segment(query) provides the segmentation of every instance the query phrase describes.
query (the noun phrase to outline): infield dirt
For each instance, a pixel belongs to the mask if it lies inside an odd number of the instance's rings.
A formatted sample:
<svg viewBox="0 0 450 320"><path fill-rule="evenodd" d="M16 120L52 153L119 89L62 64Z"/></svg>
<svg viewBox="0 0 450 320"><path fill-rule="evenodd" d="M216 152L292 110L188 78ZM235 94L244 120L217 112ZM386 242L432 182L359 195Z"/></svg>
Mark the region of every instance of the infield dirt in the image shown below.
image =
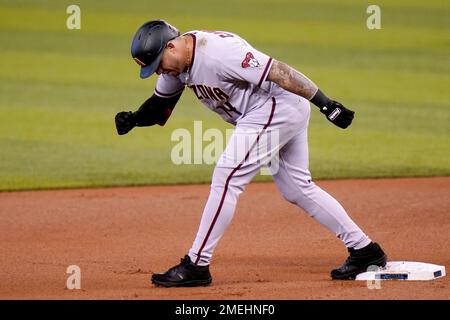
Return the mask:
<svg viewBox="0 0 450 320"><path fill-rule="evenodd" d="M284 200L273 183L255 183L250 185L241 197L233 220L216 250L211 267L213 282L212 286L197 288L156 288L148 282L152 272L161 272L178 263L190 247L196 233L202 210L209 191L209 185L164 186L46 191L8 192L0 193L0 299L450 299L450 283L449 276L433 281L420 282L384 281L380 290L368 289L364 281L331 281L329 271L343 262L347 256L346 249L338 239L301 210ZM423 261L446 266L448 274L450 263L450 196L450 177L434 178L321 181L316 182L340 201L358 225L374 240L381 244L391 260ZM66 290L67 270L68 265L78 265L81 270L81 290Z"/></svg>

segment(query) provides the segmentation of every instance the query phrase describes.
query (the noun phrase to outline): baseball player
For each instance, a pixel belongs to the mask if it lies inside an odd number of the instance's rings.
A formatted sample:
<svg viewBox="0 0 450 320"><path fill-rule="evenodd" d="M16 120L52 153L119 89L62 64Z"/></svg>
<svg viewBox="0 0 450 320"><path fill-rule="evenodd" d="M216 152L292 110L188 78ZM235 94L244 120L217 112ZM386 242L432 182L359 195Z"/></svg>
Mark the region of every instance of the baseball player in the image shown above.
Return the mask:
<svg viewBox="0 0 450 320"><path fill-rule="evenodd" d="M186 87L190 88L201 102L228 122L234 125L235 129L213 172L210 193L203 212L198 231L192 246L181 262L164 273L153 274L151 280L153 284L167 287L209 285L212 281L209 266L215 248L232 219L239 196L263 166L269 166L275 182L280 191L289 202L295 204L338 237L348 249L349 256L342 266L331 271L331 279L354 279L358 273L365 272L370 265L385 266L387 257L379 245L371 240L352 220L337 201L313 182L308 167L308 152L307 131L310 113L310 102L317 106L331 123L345 130L352 122L355 113L346 108L339 102L329 99L313 82L300 72L252 47L249 43L237 35L229 32L196 30L180 34L178 30L163 20L148 21L138 29L132 41L131 52L133 59L141 66L140 77L145 79L155 73L159 75L153 95L136 111L120 112L115 118L118 135L124 135L136 126L164 125ZM278 166L271 165L276 158Z"/></svg>

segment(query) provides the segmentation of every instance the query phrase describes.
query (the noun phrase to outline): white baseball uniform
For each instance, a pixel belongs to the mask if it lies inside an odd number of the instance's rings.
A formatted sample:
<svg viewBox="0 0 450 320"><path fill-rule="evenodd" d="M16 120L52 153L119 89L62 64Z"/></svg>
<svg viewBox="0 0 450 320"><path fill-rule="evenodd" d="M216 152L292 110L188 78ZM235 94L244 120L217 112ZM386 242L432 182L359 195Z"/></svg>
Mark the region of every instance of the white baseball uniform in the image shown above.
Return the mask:
<svg viewBox="0 0 450 320"><path fill-rule="evenodd" d="M312 181L308 166L308 152L307 133L310 111L309 101L285 90L266 79L273 61L271 57L255 49L243 39L232 33L220 31L196 31L187 32L194 38L193 58L190 70L178 76L162 75L158 77L155 94L162 97L169 97L177 94L187 86L192 89L197 97L210 109L222 116L224 120L235 125L235 130L225 150L216 165L212 178L210 194L204 209L197 235L189 252L190 259L198 265L206 265L210 263L214 249L232 219L239 196L251 180L260 170L262 166L269 165L275 182L285 198L305 210L308 214L335 234L348 247L358 249L368 245L371 241L351 219L341 205L331 196L320 188ZM276 159L277 165L273 165Z"/></svg>

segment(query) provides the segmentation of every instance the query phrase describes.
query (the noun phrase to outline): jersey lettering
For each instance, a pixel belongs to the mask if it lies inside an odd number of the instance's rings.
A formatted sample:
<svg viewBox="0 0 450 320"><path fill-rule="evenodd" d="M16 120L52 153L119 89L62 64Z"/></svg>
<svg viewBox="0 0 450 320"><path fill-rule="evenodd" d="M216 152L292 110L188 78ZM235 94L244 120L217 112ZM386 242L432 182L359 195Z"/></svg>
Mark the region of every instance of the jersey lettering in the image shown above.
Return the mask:
<svg viewBox="0 0 450 320"><path fill-rule="evenodd" d="M232 116L231 112L234 112L239 115L242 115L242 113L240 112L235 108L227 101L222 106L218 106L217 109L221 109L225 111L229 117L233 117Z"/></svg>
<svg viewBox="0 0 450 320"><path fill-rule="evenodd" d="M211 99L216 101L220 101L215 95L213 91L213 88L212 88L208 86L204 86L205 91L206 89L207 94Z"/></svg>
<svg viewBox="0 0 450 320"><path fill-rule="evenodd" d="M192 89L199 100L208 99L216 101L223 101L223 105L217 106L216 109L220 109L224 110L227 115L231 118L233 112L239 115L243 115L228 101L229 97L223 90L217 87L211 87L204 85L195 85L187 86Z"/></svg>
<svg viewBox="0 0 450 320"><path fill-rule="evenodd" d="M228 95L219 88L213 88L213 90L215 94L219 99L220 100L226 100L230 97Z"/></svg>
<svg viewBox="0 0 450 320"><path fill-rule="evenodd" d="M187 86L192 89L199 100L208 99L216 101L225 101L229 99L229 97L224 91L219 88L215 87L211 87L204 85L197 85L193 84L195 85Z"/></svg>

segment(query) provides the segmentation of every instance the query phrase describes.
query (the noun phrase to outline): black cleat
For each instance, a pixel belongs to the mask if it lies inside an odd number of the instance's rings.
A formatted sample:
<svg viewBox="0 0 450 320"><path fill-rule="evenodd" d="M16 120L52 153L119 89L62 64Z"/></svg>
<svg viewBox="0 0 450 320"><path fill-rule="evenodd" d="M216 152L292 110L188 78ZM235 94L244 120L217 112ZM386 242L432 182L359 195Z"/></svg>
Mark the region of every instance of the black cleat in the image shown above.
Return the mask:
<svg viewBox="0 0 450 320"><path fill-rule="evenodd" d="M354 280L359 273L366 272L369 266L374 265L374 266L383 267L387 264L387 257L379 245L376 243L371 242L370 244L365 247L358 250L348 248L350 255L342 266L338 268L331 271L331 275L332 279L339 280Z"/></svg>
<svg viewBox="0 0 450 320"><path fill-rule="evenodd" d="M164 273L156 273L152 275L151 282L157 286L172 287L184 287L205 286L209 285L212 281L211 275L209 271L209 266L198 266L191 262L190 258L187 254L181 261L178 265L174 266Z"/></svg>

